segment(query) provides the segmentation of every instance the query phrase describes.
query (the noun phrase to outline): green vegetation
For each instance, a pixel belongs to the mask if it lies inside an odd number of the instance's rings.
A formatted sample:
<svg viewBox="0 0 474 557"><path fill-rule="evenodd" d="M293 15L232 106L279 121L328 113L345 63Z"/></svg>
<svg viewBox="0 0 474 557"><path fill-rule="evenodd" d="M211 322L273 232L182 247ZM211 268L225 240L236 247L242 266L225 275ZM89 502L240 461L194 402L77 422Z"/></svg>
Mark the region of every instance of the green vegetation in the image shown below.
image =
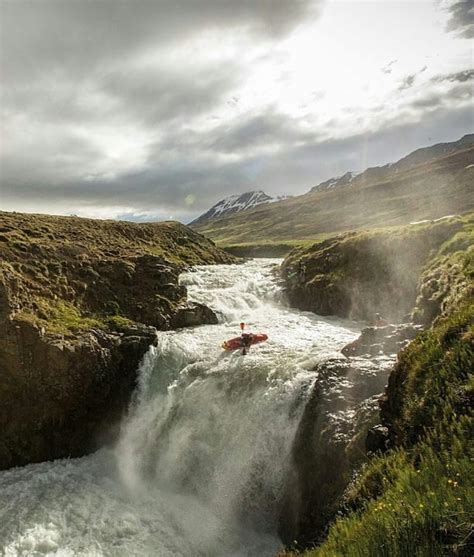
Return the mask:
<svg viewBox="0 0 474 557"><path fill-rule="evenodd" d="M227 263L235 261L234 257L217 248L212 242L177 222L149 223L139 224L116 221L105 221L68 217L0 212L0 309L16 318L33 323L53 333L71 334L75 331L96 328L108 330L122 330L137 321L164 328L172 312L183 301L185 294L178 286L178 273L189 265L208 263Z"/></svg>
<svg viewBox="0 0 474 557"><path fill-rule="evenodd" d="M149 255L161 256L168 262L182 266L197 264L204 262L220 262L226 257L211 242L177 221L138 224L129 222L100 220L72 217L0 212L0 253L6 261L24 260L27 255L32 262L44 264L53 259L82 260L86 258L128 258Z"/></svg>
<svg viewBox="0 0 474 557"><path fill-rule="evenodd" d="M399 362L391 376L386 398L382 410L382 416L391 434L394 446L388 453L370 460L348 491L345 499L345 512L331 527L326 541L320 546L306 553L306 557L428 557L450 555L467 556L472 554L472 524L474 520L474 468L472 462L474 456L472 399L474 392L472 363L474 359L474 301L471 297L449 316L438 319L434 326L416 339L400 355Z"/></svg>
<svg viewBox="0 0 474 557"><path fill-rule="evenodd" d="M35 312L23 310L16 315L17 320L28 321L46 329L50 332L67 335L93 328L98 328L111 331L121 331L132 325L133 321L121 315L84 315L77 307L70 303L62 301L56 301L40 298L35 301Z"/></svg>
<svg viewBox="0 0 474 557"><path fill-rule="evenodd" d="M370 458L346 491L339 515L321 545L305 553L306 557L424 557L454 555L466 557L472 554L474 511L474 419L472 408L474 393L473 363L474 359L474 214L406 226L347 233L292 252L285 262L286 281L294 281L297 289L304 273L305 286L302 290L306 303L315 301L317 291L325 302L333 296L339 304L343 298L344 284L355 286L359 298L374 290L373 309L380 306L379 292L398 306L413 290L410 303L416 320L432 326L414 340L399 356L399 360L390 376L388 388L381 406L381 422L388 427L392 448L385 454ZM401 286L409 278L402 293L391 290L390 284Z"/></svg>
<svg viewBox="0 0 474 557"><path fill-rule="evenodd" d="M474 214L469 214L425 223L347 232L324 239L293 251L286 257L283 266L290 302L297 307L320 314L334 314L370 320L378 312L395 321L401 320L412 311L416 304L417 321L428 323L443 309L445 300L457 291L456 300L467 287L472 271L472 246L474 242Z"/></svg>
<svg viewBox="0 0 474 557"><path fill-rule="evenodd" d="M419 295L414 313L415 320L426 323L431 322L434 317L442 312L448 312L457 305L459 301L474 290L474 216L472 214L463 219L463 227L450 238L444 242L424 270L419 282Z"/></svg>
<svg viewBox="0 0 474 557"><path fill-rule="evenodd" d="M224 248L225 251L237 257L283 257L296 248L302 248L310 245L317 241L322 240L329 235L319 235L318 238L311 240L290 240L283 242L273 241L255 242L238 244L226 245Z"/></svg>

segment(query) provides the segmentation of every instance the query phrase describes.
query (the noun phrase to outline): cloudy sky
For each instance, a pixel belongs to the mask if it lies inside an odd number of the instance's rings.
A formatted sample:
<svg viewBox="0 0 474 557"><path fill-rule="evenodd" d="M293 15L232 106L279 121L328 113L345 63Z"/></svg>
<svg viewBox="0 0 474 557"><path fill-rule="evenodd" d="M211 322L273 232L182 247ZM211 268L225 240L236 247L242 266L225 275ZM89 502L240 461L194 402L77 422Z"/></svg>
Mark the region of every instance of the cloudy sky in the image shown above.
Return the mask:
<svg viewBox="0 0 474 557"><path fill-rule="evenodd" d="M457 139L473 130L473 3L450 0L359 1L315 0L0 0L1 110L0 209L140 220L175 218L187 222L229 194L262 188L268 194L299 194L328 177L398 159L417 147Z"/></svg>

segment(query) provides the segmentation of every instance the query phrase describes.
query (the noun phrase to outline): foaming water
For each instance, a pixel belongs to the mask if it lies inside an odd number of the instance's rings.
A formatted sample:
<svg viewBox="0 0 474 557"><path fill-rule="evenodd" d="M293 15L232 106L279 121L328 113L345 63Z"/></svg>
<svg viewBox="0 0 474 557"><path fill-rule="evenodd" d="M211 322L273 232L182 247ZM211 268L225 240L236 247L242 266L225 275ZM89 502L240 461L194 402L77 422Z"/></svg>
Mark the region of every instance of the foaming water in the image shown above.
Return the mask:
<svg viewBox="0 0 474 557"><path fill-rule="evenodd" d="M14 469L0 474L0 538L6 556L30 555L139 556L273 556L280 544L276 534L276 519L291 447L307 394L314 379L314 363L338 354L342 346L357 337L358 325L347 321L326 319L285 307L281 302L281 289L275 272L279 261L253 261L237 266L200 267L182 276L191 299L210 305L218 315L220 324L160 333L158 347L150 349L141 367L137 389L117 446L80 459L56 461ZM269 333L269 341L252 348L247 356L220 350L222 340L238 335L240 322L245 320L249 331Z"/></svg>

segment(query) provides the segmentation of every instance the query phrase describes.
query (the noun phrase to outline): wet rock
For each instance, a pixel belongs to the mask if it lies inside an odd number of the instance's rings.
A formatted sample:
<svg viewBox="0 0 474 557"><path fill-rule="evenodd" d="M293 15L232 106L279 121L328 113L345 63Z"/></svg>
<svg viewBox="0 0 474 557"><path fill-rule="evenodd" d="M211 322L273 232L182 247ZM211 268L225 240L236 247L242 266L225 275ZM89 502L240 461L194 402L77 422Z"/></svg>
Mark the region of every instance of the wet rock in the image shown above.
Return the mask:
<svg viewBox="0 0 474 557"><path fill-rule="evenodd" d="M0 212L0 372L0 468L68 456L80 456L97 448L115 436L116 428L133 392L139 364L149 345L156 342L156 329L167 330L173 324L183 326L216 321L209 309L187 306L187 290L179 281L179 274L191 264L232 263L235 259L218 248L210 241L178 223L138 224L75 218Z"/></svg>
<svg viewBox="0 0 474 557"><path fill-rule="evenodd" d="M345 346L341 351L346 357L384 354L388 355L395 354L405 347L409 341L413 340L422 329L421 325L405 324L400 325L389 325L382 327L370 327L363 329L359 338Z"/></svg>
<svg viewBox="0 0 474 557"><path fill-rule="evenodd" d="M383 453L387 451L389 447L389 432L388 428L379 424L380 425L375 426L368 430L365 442L365 448L367 453L370 454Z"/></svg>
<svg viewBox="0 0 474 557"><path fill-rule="evenodd" d="M177 328L197 326L207 324L218 324L218 319L215 313L208 307L201 303L191 302L183 306L179 307L171 320L171 328Z"/></svg>
<svg viewBox="0 0 474 557"><path fill-rule="evenodd" d="M66 337L60 334L50 334L28 322L14 320L2 327L0 371L2 377L0 415L0 470L8 467L58 458L79 456L95 450L105 443L113 440L118 432L118 425L128 406L135 384L139 363L151 344L156 343L156 331L153 327L137 326L121 334L95 330L79 333L74 337Z"/></svg>
<svg viewBox="0 0 474 557"><path fill-rule="evenodd" d="M279 521L279 535L286 546L303 549L317 543L335 514L339 500L348 484L353 472L365 457L364 443L368 429L378 422L378 403L394 359L382 358L374 360L363 358L355 358L350 360L335 359L320 363L315 368L319 376L312 387L299 425L292 450L292 458L282 500Z"/></svg>
<svg viewBox="0 0 474 557"><path fill-rule="evenodd" d="M439 223L435 226L424 228L415 226L392 230L348 232L333 236L309 246L293 250L285 259L282 265L282 275L285 280L287 297L292 306L322 315L335 315L369 321L379 312L392 322L399 322L413 310L420 290L419 280L425 266L439 247L463 226L459 221ZM422 298L428 302L443 289L432 282L425 287L426 292Z"/></svg>

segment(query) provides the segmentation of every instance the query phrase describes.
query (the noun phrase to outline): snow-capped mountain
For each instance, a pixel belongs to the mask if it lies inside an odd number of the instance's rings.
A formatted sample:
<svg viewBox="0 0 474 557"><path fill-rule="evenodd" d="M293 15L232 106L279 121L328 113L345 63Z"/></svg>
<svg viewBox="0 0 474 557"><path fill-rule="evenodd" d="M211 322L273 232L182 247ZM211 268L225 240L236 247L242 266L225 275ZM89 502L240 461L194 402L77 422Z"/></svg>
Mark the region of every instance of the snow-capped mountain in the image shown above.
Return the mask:
<svg viewBox="0 0 474 557"><path fill-rule="evenodd" d="M371 167L361 172L348 172L341 176L332 178L313 187L309 192L319 192L332 190L340 186L346 186L350 185L355 187L359 184L364 182L368 183L377 180L386 180L394 175L421 164L429 164L437 158L465 149L469 149L474 143L474 134L467 134L457 141L448 143L441 143L417 150L396 162L386 164L382 166Z"/></svg>
<svg viewBox="0 0 474 557"><path fill-rule="evenodd" d="M220 201L205 213L190 223L192 225L201 224L206 221L250 209L262 204L270 203L282 200L287 198L287 196L283 196L273 197L269 196L262 191L254 191L230 196Z"/></svg>
<svg viewBox="0 0 474 557"><path fill-rule="evenodd" d="M329 190L333 189L337 187L342 186L349 185L359 173L353 172L346 172L344 175L327 180L313 187L310 191L313 192L317 192Z"/></svg>

